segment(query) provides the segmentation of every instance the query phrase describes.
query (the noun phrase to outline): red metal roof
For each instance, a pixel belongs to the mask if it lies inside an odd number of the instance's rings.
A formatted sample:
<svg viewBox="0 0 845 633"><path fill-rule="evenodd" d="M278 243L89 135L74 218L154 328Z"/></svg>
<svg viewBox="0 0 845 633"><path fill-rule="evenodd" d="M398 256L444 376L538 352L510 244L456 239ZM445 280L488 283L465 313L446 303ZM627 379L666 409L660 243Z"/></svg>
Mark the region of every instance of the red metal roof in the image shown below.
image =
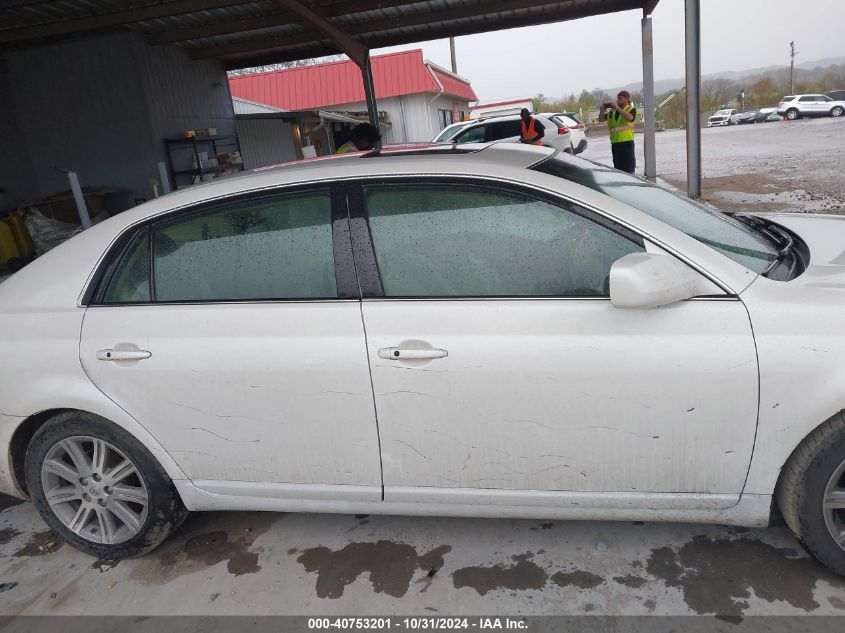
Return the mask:
<svg viewBox="0 0 845 633"><path fill-rule="evenodd" d="M341 61L229 78L232 96L249 100L287 110L305 110L365 101L361 71L353 61ZM386 98L409 94L429 92L435 93L441 90L432 76L434 72L444 89L444 93L471 101L478 100L469 83L449 73L428 66L423 58L421 49L407 51L372 57L374 84L377 98Z"/></svg>

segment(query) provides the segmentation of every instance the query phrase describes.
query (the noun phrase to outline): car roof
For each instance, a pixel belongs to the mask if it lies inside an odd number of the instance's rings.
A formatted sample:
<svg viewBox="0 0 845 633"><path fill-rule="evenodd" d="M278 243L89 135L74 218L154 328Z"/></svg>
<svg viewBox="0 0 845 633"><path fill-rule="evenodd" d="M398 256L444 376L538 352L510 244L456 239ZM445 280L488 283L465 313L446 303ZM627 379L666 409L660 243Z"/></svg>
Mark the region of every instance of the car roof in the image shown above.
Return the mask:
<svg viewBox="0 0 845 633"><path fill-rule="evenodd" d="M514 115L504 115L485 117L475 121L475 124L484 124L493 122L521 120L521 115L516 114ZM550 118L557 115L557 113L531 113L531 116L537 117Z"/></svg>

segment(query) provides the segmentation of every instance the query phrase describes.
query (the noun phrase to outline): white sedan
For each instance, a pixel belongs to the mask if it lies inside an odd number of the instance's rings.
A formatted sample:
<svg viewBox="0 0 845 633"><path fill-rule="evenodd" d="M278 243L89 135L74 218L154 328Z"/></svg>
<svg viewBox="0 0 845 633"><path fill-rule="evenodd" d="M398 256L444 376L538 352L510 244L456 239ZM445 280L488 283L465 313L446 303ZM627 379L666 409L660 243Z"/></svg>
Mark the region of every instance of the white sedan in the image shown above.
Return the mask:
<svg viewBox="0 0 845 633"><path fill-rule="evenodd" d="M768 525L775 503L808 549L835 572L845 574L845 294L845 217L805 215L724 216L632 176L546 148L500 144L381 151L271 168L184 190L131 209L78 235L0 285L0 445L0 491L32 499L49 527L84 552L113 558L144 553L166 538L191 510L249 510L712 522L748 526Z"/></svg>

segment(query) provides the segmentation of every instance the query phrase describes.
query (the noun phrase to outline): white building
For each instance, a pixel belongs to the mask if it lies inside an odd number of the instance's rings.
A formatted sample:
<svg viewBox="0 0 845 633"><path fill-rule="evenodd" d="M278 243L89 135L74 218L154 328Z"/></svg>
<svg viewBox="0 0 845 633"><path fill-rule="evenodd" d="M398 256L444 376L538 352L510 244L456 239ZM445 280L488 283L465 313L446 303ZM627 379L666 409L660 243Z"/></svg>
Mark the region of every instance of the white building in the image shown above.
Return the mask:
<svg viewBox="0 0 845 633"><path fill-rule="evenodd" d="M372 57L373 74L383 141L387 143L429 142L447 125L467 118L470 110L469 103L478 100L469 81L423 58L421 49ZM229 78L231 91L234 98L288 112L311 111L326 114L329 147L315 147L318 154L330 153L347 140L349 131L357 121L367 121L367 114L360 69L349 60Z"/></svg>

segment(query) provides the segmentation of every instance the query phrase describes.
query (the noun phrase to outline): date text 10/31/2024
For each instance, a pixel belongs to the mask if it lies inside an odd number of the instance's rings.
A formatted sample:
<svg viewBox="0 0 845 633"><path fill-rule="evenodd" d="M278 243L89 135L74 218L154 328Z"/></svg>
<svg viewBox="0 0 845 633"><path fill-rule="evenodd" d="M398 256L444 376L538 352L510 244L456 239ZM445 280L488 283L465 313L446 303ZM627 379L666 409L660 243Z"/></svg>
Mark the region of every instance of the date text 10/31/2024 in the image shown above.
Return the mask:
<svg viewBox="0 0 845 633"><path fill-rule="evenodd" d="M383 617L321 618L308 618L308 630L328 630L332 629L349 630L392 630L401 631L424 630L524 630L528 629L528 624L524 619L518 618L496 617L477 617L473 618L457 617L422 617L388 618Z"/></svg>

